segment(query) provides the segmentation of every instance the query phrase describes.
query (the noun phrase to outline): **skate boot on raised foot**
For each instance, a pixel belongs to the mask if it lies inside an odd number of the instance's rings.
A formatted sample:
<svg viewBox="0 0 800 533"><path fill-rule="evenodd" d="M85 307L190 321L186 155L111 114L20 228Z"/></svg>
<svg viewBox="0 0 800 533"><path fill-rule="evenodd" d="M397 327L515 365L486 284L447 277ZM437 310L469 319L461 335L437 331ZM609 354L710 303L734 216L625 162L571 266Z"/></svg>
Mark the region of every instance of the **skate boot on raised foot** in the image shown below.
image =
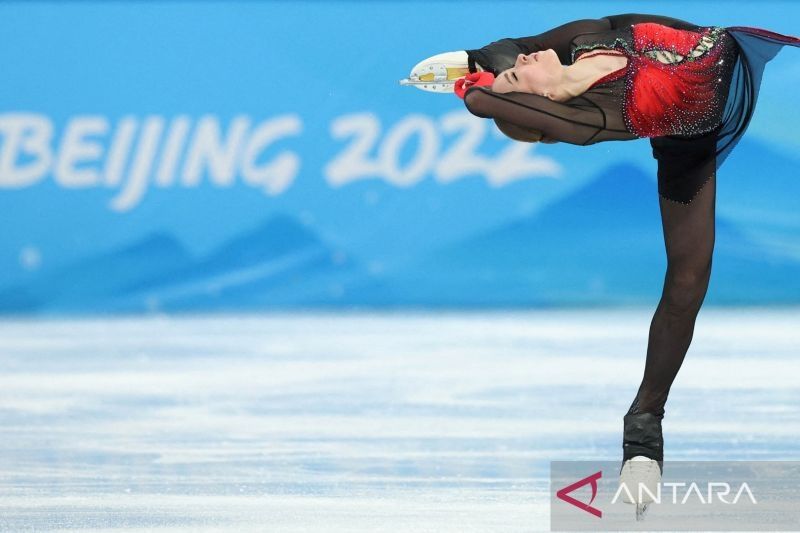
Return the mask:
<svg viewBox="0 0 800 533"><path fill-rule="evenodd" d="M624 417L623 462L620 472L620 485L625 485L626 490L621 490L624 503L636 504L636 520L643 520L648 506L659 493L659 489L663 468L663 439L660 418L651 413L628 414Z"/></svg>
<svg viewBox="0 0 800 533"><path fill-rule="evenodd" d="M400 80L400 84L413 86L425 91L441 93L453 93L456 81L470 73L468 56L467 52L462 50L437 54L422 61L413 67L408 78ZM480 72L484 69L476 64L476 70Z"/></svg>

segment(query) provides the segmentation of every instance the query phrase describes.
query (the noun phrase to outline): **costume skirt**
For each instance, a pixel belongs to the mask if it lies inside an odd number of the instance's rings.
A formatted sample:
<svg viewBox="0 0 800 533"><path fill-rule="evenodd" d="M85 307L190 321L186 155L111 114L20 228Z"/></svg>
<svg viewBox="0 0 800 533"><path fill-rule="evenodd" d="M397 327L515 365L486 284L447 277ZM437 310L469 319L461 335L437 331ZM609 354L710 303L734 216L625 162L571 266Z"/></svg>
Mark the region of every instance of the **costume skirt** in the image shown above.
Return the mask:
<svg viewBox="0 0 800 533"><path fill-rule="evenodd" d="M800 38L783 35L768 30L752 27L736 26L725 29L733 37L737 47L737 54L721 124L715 131L697 136L674 136L654 137L650 139L654 157L658 163L658 189L660 194L667 199L687 204L697 195L707 181L721 166L746 130L754 112L765 67L785 45L800 47Z"/></svg>

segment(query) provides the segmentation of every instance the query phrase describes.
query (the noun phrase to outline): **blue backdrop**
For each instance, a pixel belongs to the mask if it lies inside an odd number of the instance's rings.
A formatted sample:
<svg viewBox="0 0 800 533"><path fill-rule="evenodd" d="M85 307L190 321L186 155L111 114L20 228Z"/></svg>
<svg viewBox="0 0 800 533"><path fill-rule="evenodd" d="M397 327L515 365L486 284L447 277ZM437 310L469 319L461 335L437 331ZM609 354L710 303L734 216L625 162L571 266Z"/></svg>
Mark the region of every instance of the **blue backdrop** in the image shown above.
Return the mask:
<svg viewBox="0 0 800 533"><path fill-rule="evenodd" d="M647 139L584 146L517 144L501 136L492 123L470 116L456 97L427 93L397 84L417 61L438 52L477 47L501 37L534 34L574 19L630 12L667 14L700 24L755 26L800 36L800 7L791 2L672 2L663 7L641 2L187 2L13 2L0 4L0 222L0 308L4 313L218 310L345 306L411 306L444 307L624 304L657 302L665 266L653 161ZM781 109L782 95L800 86L800 50L786 49L768 65L757 111L749 130L718 174L718 230L709 304L800 303L800 181L798 177L800 105Z"/></svg>

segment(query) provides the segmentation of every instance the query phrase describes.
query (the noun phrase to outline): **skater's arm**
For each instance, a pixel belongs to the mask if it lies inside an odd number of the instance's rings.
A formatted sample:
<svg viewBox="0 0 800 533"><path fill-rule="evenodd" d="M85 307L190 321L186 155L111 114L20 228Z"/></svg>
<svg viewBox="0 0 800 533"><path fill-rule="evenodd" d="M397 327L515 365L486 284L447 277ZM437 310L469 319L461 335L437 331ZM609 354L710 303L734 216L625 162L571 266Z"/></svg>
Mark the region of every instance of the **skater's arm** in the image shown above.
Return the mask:
<svg viewBox="0 0 800 533"><path fill-rule="evenodd" d="M512 123L507 122L501 119L495 118L494 120L498 128L503 134L512 139L523 142L540 142L543 137L542 132L534 129L523 128Z"/></svg>
<svg viewBox="0 0 800 533"><path fill-rule="evenodd" d="M534 129L521 127L501 119L495 118L494 121L501 132L508 137L514 140L531 143L538 142L552 144L559 141L545 137L541 131Z"/></svg>
<svg viewBox="0 0 800 533"><path fill-rule="evenodd" d="M698 26L687 21L660 15L630 13L628 14L612 15L596 19L582 19L566 23L535 36L499 39L481 48L467 51L470 64L470 70L474 73L476 64L496 75L505 70L512 67L519 53L528 54L538 51L552 49L556 52L562 64L567 65L571 63L571 48L573 39L580 34L615 30L622 27L645 22L653 22L677 29L696 30Z"/></svg>
<svg viewBox="0 0 800 533"><path fill-rule="evenodd" d="M569 64L570 46L572 39L579 34L612 30L609 20L605 18L599 19L583 19L569 22L535 36L515 38L506 38L495 41L479 49L466 50L471 63L475 63L496 75L513 66L518 54L529 54L540 50L553 49L557 53L563 64Z"/></svg>
<svg viewBox="0 0 800 533"><path fill-rule="evenodd" d="M514 127L513 134L520 134L520 140L531 140L524 138L524 130L528 130L530 136L536 135L529 130L540 131L545 139L579 145L587 145L606 140L630 140L638 138L626 130L614 130L606 128L606 117L602 110L591 102L579 96L567 103L555 102L539 95L524 93L495 93L484 87L473 87L466 92L464 101L467 108L472 114L484 118L491 118Z"/></svg>

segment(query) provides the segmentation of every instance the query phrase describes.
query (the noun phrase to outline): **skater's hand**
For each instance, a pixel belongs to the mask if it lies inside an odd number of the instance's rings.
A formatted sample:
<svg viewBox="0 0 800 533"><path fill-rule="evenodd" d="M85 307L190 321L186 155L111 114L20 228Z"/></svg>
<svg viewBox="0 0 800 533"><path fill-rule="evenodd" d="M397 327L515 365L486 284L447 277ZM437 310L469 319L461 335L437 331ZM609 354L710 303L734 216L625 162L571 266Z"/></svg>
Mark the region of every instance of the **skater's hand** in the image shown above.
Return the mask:
<svg viewBox="0 0 800 533"><path fill-rule="evenodd" d="M477 72L468 74L463 78L456 80L454 87L454 92L459 98L464 99L466 91L471 87L480 86L486 86L491 87L495 78L493 74L489 72Z"/></svg>
<svg viewBox="0 0 800 533"><path fill-rule="evenodd" d="M526 50L517 40L510 38L505 38L493 42L483 48L472 50L467 50L467 54L474 64L496 75L505 70L513 67L517 56L521 53L527 54L534 50Z"/></svg>

